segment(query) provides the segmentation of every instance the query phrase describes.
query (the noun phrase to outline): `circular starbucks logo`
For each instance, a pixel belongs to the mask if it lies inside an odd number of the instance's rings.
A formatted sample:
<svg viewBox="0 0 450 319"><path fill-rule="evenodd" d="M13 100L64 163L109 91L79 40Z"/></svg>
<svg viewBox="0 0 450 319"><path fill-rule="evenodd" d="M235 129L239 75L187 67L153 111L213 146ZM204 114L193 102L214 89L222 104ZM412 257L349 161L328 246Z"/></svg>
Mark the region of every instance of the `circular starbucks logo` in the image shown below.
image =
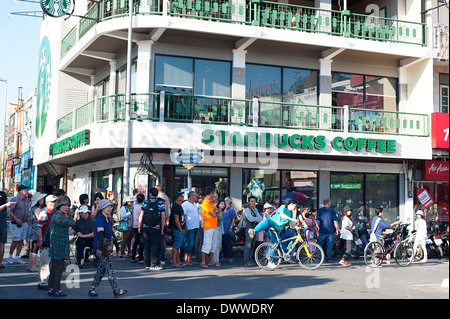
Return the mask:
<svg viewBox="0 0 450 319"><path fill-rule="evenodd" d="M41 43L39 53L39 72L38 76L36 104L37 104L36 111L36 118L35 133L38 138L42 135L45 127L49 105L49 101L51 80L51 59L50 46L48 38L44 37Z"/></svg>
<svg viewBox="0 0 450 319"><path fill-rule="evenodd" d="M46 14L52 17L60 17L65 15L69 12L71 5L72 0L40 0L41 7L45 14Z"/></svg>

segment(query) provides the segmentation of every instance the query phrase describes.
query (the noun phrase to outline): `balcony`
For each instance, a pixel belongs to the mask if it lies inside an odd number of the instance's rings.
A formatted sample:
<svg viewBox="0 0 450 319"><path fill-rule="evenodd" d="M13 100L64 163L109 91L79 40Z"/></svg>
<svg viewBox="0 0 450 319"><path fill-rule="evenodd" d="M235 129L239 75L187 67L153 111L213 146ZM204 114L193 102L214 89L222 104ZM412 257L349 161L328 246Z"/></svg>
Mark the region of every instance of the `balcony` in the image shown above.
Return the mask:
<svg viewBox="0 0 450 319"><path fill-rule="evenodd" d="M169 122L228 125L240 127L245 126L325 131L412 136L426 137L430 135L429 115L411 113L329 106L306 105L258 100L260 99L245 100L217 97L170 94L163 91L158 93L132 94L131 101L130 120L137 121ZM116 122L125 121L125 94L97 97L57 120L57 138L93 123Z"/></svg>
<svg viewBox="0 0 450 319"><path fill-rule="evenodd" d="M212 0L208 1L196 0L140 0L134 6L134 15L158 15L191 19L248 25L313 33L319 33L342 37L356 38L374 41L411 44L423 46L427 46L426 24L354 13L347 11L326 10L318 8L256 0ZM128 1L112 0L102 0L95 3L73 28L62 38L60 58L63 58L80 39L96 24L111 19L128 15Z"/></svg>

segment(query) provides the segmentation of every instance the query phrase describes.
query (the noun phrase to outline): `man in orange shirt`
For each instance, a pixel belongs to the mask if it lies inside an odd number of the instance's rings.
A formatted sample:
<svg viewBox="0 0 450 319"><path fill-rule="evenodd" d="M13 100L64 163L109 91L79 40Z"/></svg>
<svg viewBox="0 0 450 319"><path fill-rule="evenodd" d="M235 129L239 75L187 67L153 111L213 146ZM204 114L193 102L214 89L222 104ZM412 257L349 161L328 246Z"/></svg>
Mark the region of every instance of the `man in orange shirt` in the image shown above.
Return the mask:
<svg viewBox="0 0 450 319"><path fill-rule="evenodd" d="M205 190L205 196L202 205L203 226L204 232L203 243L201 251L202 251L202 261L201 266L205 268L209 266L215 265L213 261L213 243L215 243L215 239L217 226L217 209L212 202L212 198L214 195L214 191L212 187L208 186ZM209 255L209 259L208 266L206 263L206 255Z"/></svg>

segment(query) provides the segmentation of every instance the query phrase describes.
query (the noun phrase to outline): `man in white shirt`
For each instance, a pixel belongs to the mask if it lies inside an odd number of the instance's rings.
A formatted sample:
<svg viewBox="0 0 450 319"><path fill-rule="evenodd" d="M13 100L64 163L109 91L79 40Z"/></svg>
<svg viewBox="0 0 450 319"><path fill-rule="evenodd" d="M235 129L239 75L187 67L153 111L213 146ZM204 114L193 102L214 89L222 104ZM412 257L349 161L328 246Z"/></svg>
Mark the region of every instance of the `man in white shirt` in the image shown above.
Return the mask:
<svg viewBox="0 0 450 319"><path fill-rule="evenodd" d="M191 254L194 248L197 241L198 232L200 223L200 217L198 212L197 203L197 195L195 191L190 191L187 196L188 196L187 200L182 203L182 207L186 217L186 240L184 248L185 254L184 264L189 265L194 264L191 259Z"/></svg>

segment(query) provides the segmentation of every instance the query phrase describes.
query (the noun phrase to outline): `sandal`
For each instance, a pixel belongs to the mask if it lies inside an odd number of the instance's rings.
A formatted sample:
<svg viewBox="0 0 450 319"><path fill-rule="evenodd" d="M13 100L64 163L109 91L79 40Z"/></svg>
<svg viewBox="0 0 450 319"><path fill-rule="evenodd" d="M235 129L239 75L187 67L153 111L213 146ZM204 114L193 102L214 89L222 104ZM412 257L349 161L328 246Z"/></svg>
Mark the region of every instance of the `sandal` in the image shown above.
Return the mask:
<svg viewBox="0 0 450 319"><path fill-rule="evenodd" d="M206 264L201 264L201 267L206 268L208 268L208 265Z"/></svg>
<svg viewBox="0 0 450 319"><path fill-rule="evenodd" d="M119 289L120 288L116 288L113 290L114 296L119 296L123 295L127 293L127 290Z"/></svg>
<svg viewBox="0 0 450 319"><path fill-rule="evenodd" d="M97 293L95 288L90 288L89 291L88 295L90 296L97 297L98 295L98 293Z"/></svg>

